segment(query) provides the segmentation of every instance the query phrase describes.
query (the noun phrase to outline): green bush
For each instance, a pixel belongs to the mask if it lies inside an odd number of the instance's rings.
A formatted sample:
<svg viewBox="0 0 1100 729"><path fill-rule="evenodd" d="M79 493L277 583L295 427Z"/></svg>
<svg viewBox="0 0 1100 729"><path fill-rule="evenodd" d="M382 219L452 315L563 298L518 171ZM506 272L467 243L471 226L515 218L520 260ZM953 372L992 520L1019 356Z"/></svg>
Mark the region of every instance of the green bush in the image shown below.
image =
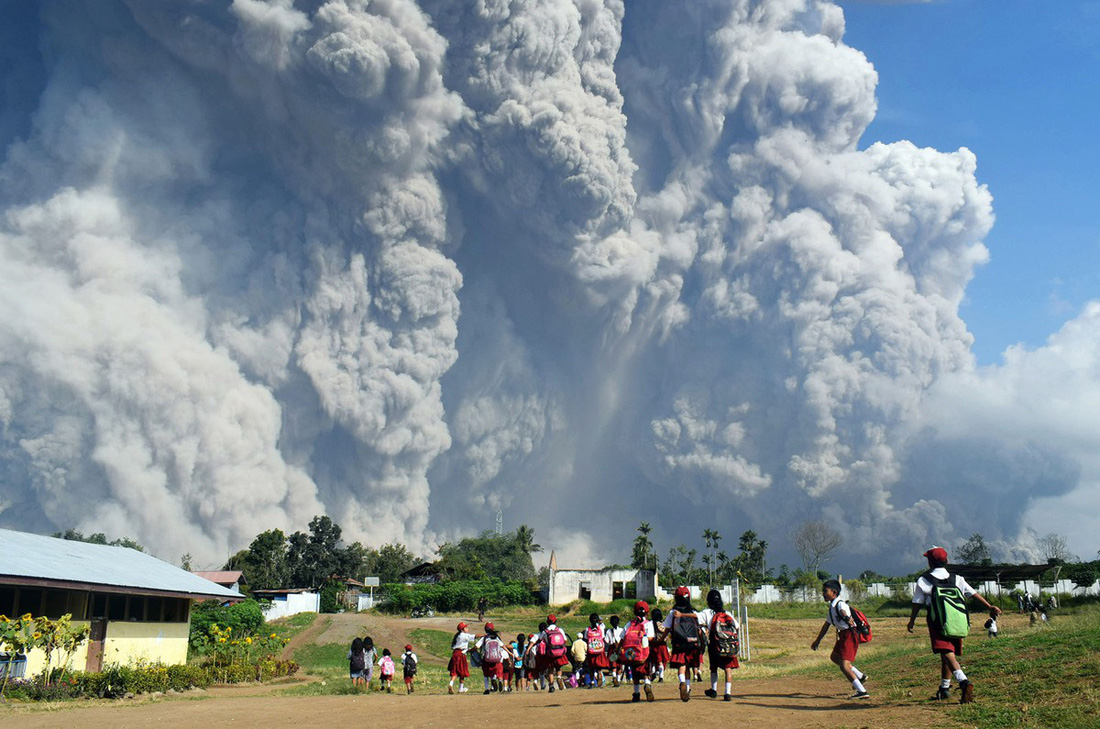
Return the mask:
<svg viewBox="0 0 1100 729"><path fill-rule="evenodd" d="M262 632L265 622L259 603L251 598L228 606L223 606L215 600L210 600L197 604L192 608L189 641L190 649L199 654L209 653L209 628L212 624L232 628L233 634L244 635Z"/></svg>
<svg viewBox="0 0 1100 729"><path fill-rule="evenodd" d="M539 600L526 582L504 582L497 580L479 581L455 581L411 586L391 584L384 586L387 597L381 609L396 613L410 613L416 610L429 607L435 611L454 612L475 610L480 598L485 597L490 607L537 604Z"/></svg>

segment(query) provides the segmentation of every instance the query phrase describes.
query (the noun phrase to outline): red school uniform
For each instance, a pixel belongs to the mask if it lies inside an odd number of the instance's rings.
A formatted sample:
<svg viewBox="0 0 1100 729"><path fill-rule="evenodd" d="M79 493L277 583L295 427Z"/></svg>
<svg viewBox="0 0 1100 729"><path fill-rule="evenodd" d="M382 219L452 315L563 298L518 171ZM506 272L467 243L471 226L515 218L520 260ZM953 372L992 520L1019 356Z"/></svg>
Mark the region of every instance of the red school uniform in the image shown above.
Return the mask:
<svg viewBox="0 0 1100 729"><path fill-rule="evenodd" d="M674 639L669 665L675 668L681 667L696 668L701 665L702 651L698 649L683 648L676 645ZM698 620L696 613L681 613L673 608L668 614L663 624L666 629L672 629L677 619L682 620ZM699 632L705 631L705 626L699 626Z"/></svg>

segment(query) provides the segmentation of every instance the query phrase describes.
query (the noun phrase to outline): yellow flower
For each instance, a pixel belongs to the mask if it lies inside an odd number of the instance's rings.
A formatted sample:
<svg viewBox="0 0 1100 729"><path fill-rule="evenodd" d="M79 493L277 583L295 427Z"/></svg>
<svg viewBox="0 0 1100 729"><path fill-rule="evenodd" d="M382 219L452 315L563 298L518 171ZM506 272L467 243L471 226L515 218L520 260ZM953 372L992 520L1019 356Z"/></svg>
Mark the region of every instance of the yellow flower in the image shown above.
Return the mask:
<svg viewBox="0 0 1100 729"><path fill-rule="evenodd" d="M252 639L251 637L247 637L245 640L245 641L247 644L251 644L252 643Z"/></svg>
<svg viewBox="0 0 1100 729"><path fill-rule="evenodd" d="M218 642L221 643L225 643L226 641L226 639L224 638L219 638Z"/></svg>
<svg viewBox="0 0 1100 729"><path fill-rule="evenodd" d="M225 632L230 633L232 632L232 630L231 626L227 626L225 630Z"/></svg>
<svg viewBox="0 0 1100 729"><path fill-rule="evenodd" d="M275 638L277 638L277 634L276 633L272 633L270 637L274 639Z"/></svg>
<svg viewBox="0 0 1100 729"><path fill-rule="evenodd" d="M32 634L32 637L37 640L38 639L41 637L41 633L37 632L36 632Z"/></svg>
<svg viewBox="0 0 1100 729"><path fill-rule="evenodd" d="M31 621L33 618L32 614L28 612L24 614L21 618L21 620L26 621Z"/></svg>

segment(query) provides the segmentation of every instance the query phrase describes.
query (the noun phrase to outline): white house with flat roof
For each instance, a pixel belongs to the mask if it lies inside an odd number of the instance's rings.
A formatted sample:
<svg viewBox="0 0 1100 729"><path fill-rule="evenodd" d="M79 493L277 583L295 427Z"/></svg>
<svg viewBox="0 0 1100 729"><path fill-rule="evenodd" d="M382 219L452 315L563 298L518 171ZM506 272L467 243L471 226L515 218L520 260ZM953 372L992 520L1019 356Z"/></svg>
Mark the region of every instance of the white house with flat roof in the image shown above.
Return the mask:
<svg viewBox="0 0 1100 729"><path fill-rule="evenodd" d="M651 601L656 597L657 575L656 570L630 568L620 569L559 569L553 551L550 558L547 603L554 606L565 605L576 600L589 600L601 603L619 599L637 599Z"/></svg>
<svg viewBox="0 0 1100 729"><path fill-rule="evenodd" d="M94 672L109 664L127 664L142 661L181 665L187 658L190 612L192 600L240 601L242 595L145 553L126 547L94 544L9 530L0 528L0 615L13 616L28 614L56 619L70 613L74 625L89 625L91 635L73 658L72 668ZM27 656L27 673L32 676L43 668L45 655L37 649Z"/></svg>

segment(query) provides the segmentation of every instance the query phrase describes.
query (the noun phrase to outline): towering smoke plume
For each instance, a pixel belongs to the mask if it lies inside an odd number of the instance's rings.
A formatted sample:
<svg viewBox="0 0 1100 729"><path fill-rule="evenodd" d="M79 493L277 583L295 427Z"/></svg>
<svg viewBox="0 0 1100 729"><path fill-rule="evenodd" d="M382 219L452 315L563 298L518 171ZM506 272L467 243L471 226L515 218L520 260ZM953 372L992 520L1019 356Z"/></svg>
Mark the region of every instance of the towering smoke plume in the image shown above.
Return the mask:
<svg viewBox="0 0 1100 729"><path fill-rule="evenodd" d="M942 153L901 142L858 149L875 109L876 73L861 53L843 44L843 14L827 0L719 0L687 3L607 0L245 0L165 3L61 0L7 10L0 145L0 523L44 532L71 527L132 536L166 557L186 552L213 562L266 528L301 529L314 513L330 513L352 538L430 549L438 540L487 527L496 508L567 545L618 559L637 522L647 520L668 543L691 540L707 525L731 535L753 527L781 549L789 524L821 514L847 534L852 559L886 568L909 563L916 546L981 531L1002 550L1027 550L1027 508L1038 498L1087 493L1098 481L1099 407L1084 410L1072 438L1050 404L1070 383L1095 406L1100 388L1082 353L1097 348L1100 315L1094 305L1038 352L1013 351L1000 369L976 370L959 306L994 218L971 152Z"/></svg>

